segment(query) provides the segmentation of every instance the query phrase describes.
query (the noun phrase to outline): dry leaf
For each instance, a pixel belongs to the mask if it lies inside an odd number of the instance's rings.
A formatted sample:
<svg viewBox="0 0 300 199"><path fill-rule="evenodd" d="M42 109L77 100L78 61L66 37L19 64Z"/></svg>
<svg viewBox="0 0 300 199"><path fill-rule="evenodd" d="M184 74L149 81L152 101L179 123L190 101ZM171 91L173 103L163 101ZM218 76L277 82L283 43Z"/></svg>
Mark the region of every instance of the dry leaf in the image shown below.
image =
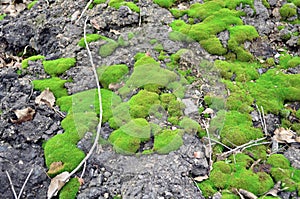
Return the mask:
<svg viewBox="0 0 300 199"><path fill-rule="evenodd" d="M63 162L59 161L60 162L55 162L51 163L49 170L47 173L50 174L54 174L60 171L64 166Z"/></svg>
<svg viewBox="0 0 300 199"><path fill-rule="evenodd" d="M81 187L84 183L85 183L83 178L77 177L74 178L78 178L77 179L80 184Z"/></svg>
<svg viewBox="0 0 300 199"><path fill-rule="evenodd" d="M243 189L239 189L238 192L247 198L252 199L257 199L258 197L254 194L248 191Z"/></svg>
<svg viewBox="0 0 300 199"><path fill-rule="evenodd" d="M15 115L17 116L17 120L10 119L14 123L18 123L18 124L23 122L32 120L35 113L35 110L29 107L21 110L14 110Z"/></svg>
<svg viewBox="0 0 300 199"><path fill-rule="evenodd" d="M55 102L55 98L53 94L49 89L50 88L45 89L37 98L36 96L35 103L40 105L41 104L45 104L51 108L54 106Z"/></svg>
<svg viewBox="0 0 300 199"><path fill-rule="evenodd" d="M279 128L277 128L274 132L273 140L274 138L277 142L282 143L291 143L296 142L295 137L295 133L293 133L293 131L285 129L281 127Z"/></svg>
<svg viewBox="0 0 300 199"><path fill-rule="evenodd" d="M204 180L208 179L208 176L206 175L204 176L199 176L194 178L194 180L198 182L202 182Z"/></svg>
<svg viewBox="0 0 300 199"><path fill-rule="evenodd" d="M48 188L48 190L47 195L48 199L52 198L52 197L57 195L58 191L65 185L65 183L69 181L70 175L69 177L69 172L66 171L58 175L52 179L51 178L51 182Z"/></svg>

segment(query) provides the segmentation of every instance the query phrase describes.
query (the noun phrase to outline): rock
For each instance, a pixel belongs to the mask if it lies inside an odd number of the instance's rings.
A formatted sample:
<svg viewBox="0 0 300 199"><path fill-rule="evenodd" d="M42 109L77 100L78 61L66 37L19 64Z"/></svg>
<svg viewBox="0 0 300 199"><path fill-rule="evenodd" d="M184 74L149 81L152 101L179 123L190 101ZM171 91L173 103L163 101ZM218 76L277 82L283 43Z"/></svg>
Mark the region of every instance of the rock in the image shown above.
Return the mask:
<svg viewBox="0 0 300 199"><path fill-rule="evenodd" d="M185 115L189 115L193 113L197 113L198 112L198 108L191 99L182 99L182 101L185 105L185 109L184 111Z"/></svg>

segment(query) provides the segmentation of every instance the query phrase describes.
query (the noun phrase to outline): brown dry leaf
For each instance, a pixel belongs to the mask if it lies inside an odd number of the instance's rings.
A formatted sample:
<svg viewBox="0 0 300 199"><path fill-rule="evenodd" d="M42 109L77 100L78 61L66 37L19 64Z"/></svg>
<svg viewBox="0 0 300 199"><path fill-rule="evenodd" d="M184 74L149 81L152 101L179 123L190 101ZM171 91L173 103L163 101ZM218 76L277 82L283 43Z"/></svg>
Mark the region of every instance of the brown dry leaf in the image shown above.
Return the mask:
<svg viewBox="0 0 300 199"><path fill-rule="evenodd" d="M52 179L51 178L51 182L48 188L47 197L48 199L52 198L52 197L57 195L58 191L65 185L65 183L69 181L70 175L69 177L69 172L66 171L58 175Z"/></svg>
<svg viewBox="0 0 300 199"><path fill-rule="evenodd" d="M76 177L79 183L80 183L80 187L81 186L85 183L83 178L77 177Z"/></svg>
<svg viewBox="0 0 300 199"><path fill-rule="evenodd" d="M199 176L194 178L194 180L198 182L202 182L204 180L208 179L208 176L206 175L202 176Z"/></svg>
<svg viewBox="0 0 300 199"><path fill-rule="evenodd" d="M36 96L35 103L40 105L41 104L45 104L51 108L53 107L55 103L55 99L54 95L49 89L50 88L45 89L37 98Z"/></svg>
<svg viewBox="0 0 300 199"><path fill-rule="evenodd" d="M254 194L248 191L243 189L239 189L238 192L247 198L252 199L257 199L258 197Z"/></svg>
<svg viewBox="0 0 300 199"><path fill-rule="evenodd" d="M17 120L10 119L14 123L18 123L18 124L23 122L32 120L35 113L35 110L29 107L21 110L14 110L15 115L17 116Z"/></svg>
<svg viewBox="0 0 300 199"><path fill-rule="evenodd" d="M51 163L49 170L47 173L50 174L54 174L60 171L64 166L63 162L59 161L60 162L55 162Z"/></svg>
<svg viewBox="0 0 300 199"><path fill-rule="evenodd" d="M277 142L282 143L291 143L296 142L295 138L295 134L290 130L285 129L282 127L278 128L274 131L274 133L273 140L274 138Z"/></svg>

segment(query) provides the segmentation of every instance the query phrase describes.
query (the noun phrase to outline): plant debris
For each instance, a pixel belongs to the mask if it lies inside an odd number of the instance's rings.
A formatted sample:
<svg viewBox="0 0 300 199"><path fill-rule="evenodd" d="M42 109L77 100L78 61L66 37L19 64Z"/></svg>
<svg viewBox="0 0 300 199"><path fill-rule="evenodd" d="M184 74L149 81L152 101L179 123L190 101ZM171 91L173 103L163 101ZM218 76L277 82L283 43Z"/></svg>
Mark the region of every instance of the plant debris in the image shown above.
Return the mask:
<svg viewBox="0 0 300 199"><path fill-rule="evenodd" d="M17 120L11 119L11 122L18 124L20 124L20 123L32 120L35 113L35 110L29 107L25 108L21 110L14 110L15 115L17 116Z"/></svg>

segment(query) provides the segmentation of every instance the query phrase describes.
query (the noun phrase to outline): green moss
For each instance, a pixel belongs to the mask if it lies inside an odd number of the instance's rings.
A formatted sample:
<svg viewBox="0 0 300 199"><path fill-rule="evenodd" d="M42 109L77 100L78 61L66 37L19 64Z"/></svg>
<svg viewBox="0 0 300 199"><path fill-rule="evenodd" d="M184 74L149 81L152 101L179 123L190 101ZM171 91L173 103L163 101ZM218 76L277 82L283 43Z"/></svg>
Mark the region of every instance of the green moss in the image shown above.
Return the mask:
<svg viewBox="0 0 300 199"><path fill-rule="evenodd" d="M230 80L234 74L236 76L234 81L244 82L252 80L255 80L259 78L259 73L258 75L257 69L261 67L260 64L256 63L238 62L240 61L233 62L229 62L218 60L216 61L215 62L215 66L220 70L222 77L228 80Z"/></svg>
<svg viewBox="0 0 300 199"><path fill-rule="evenodd" d="M133 39L135 35L133 34L135 33L129 32L127 36L128 40L129 40Z"/></svg>
<svg viewBox="0 0 300 199"><path fill-rule="evenodd" d="M137 152L140 147L140 145L141 141L145 141L149 139L150 137L150 133L151 129L149 124L145 119L139 118L140 119L135 119L126 124L119 129L115 131L110 135L109 140L113 145L116 152L124 154L133 154Z"/></svg>
<svg viewBox="0 0 300 199"><path fill-rule="evenodd" d="M292 3L298 7L300 7L300 0L292 0Z"/></svg>
<svg viewBox="0 0 300 199"><path fill-rule="evenodd" d="M90 43L98 40L102 38L102 36L98 34L86 34L86 39L87 43ZM79 42L78 43L79 46L82 47L86 47L86 45L84 39L85 38L81 38Z"/></svg>
<svg viewBox="0 0 300 199"><path fill-rule="evenodd" d="M209 197L214 195L217 191L218 190L214 187L213 182L210 181L210 180L206 180L202 182L197 184L199 188L202 192L202 193L205 198L209 198Z"/></svg>
<svg viewBox="0 0 300 199"><path fill-rule="evenodd" d="M232 9L234 9L241 4L244 6L247 5L251 5L249 6L253 8L253 2L255 1L251 0L226 0L225 3L226 7Z"/></svg>
<svg viewBox="0 0 300 199"><path fill-rule="evenodd" d="M273 154L268 158L267 163L269 164L273 167L277 168L288 169L290 167L290 163L289 161L284 155L280 154Z"/></svg>
<svg viewBox="0 0 300 199"><path fill-rule="evenodd" d="M185 14L187 14L187 11L186 10L174 9L170 9L170 11L175 18L177 18L181 17Z"/></svg>
<svg viewBox="0 0 300 199"><path fill-rule="evenodd" d="M39 0L35 0L31 2L27 5L27 9L30 10L38 1Z"/></svg>
<svg viewBox="0 0 300 199"><path fill-rule="evenodd" d="M153 91L153 87L155 84L155 86L154 90L158 90L160 88L164 88L169 86L171 82L172 82L176 81L178 77L176 73L160 67L160 64L153 59L153 58L148 56L142 55L137 60L134 66L134 70L132 74L123 87L119 89L119 93L123 96L125 96L129 94L132 90L139 88L145 88L150 85L150 87Z"/></svg>
<svg viewBox="0 0 300 199"><path fill-rule="evenodd" d="M0 14L0 20L3 20L6 16L6 14Z"/></svg>
<svg viewBox="0 0 300 199"><path fill-rule="evenodd" d="M93 0L94 5L95 4L99 4L104 3L108 0Z"/></svg>
<svg viewBox="0 0 300 199"><path fill-rule="evenodd" d="M252 59L252 55L245 51L241 45L242 44L246 41L251 41L259 36L256 30L253 26L245 25L237 25L239 26L234 26L229 28L230 35L230 39L228 41L228 48L234 52L237 56L237 60L246 62L251 60Z"/></svg>
<svg viewBox="0 0 300 199"><path fill-rule="evenodd" d="M148 42L152 45L154 44L157 43L157 39L152 39Z"/></svg>
<svg viewBox="0 0 300 199"><path fill-rule="evenodd" d="M144 118L148 116L149 114L150 107L156 104L160 104L159 97L159 95L155 93L146 91L147 90L141 90L138 94L134 95L129 101L130 109L130 115L134 118Z"/></svg>
<svg viewBox="0 0 300 199"><path fill-rule="evenodd" d="M76 59L74 58L58 58L60 59L45 61L43 61L43 65L46 73L47 73L52 76L56 76L61 74L63 73L70 68L75 65L76 61Z"/></svg>
<svg viewBox="0 0 300 199"><path fill-rule="evenodd" d="M247 149L244 151L251 155L251 157L252 157L256 160L260 159L265 160L267 159L267 147L263 145L258 145L260 146L255 146Z"/></svg>
<svg viewBox="0 0 300 199"><path fill-rule="evenodd" d="M104 88L108 88L108 87L111 83L115 83L119 82L122 77L129 72L128 67L124 64L118 64L120 65L102 66L97 68L97 73L101 84Z"/></svg>
<svg viewBox="0 0 300 199"><path fill-rule="evenodd" d="M119 36L118 38L118 42L119 46L125 47L129 45L128 41L127 41L122 37L124 36Z"/></svg>
<svg viewBox="0 0 300 199"><path fill-rule="evenodd" d="M123 125L127 123L131 120L131 116L129 112L130 107L128 103L126 102L122 103L120 103L120 104L114 107L112 107L112 115L113 117L109 119L109 123L111 128L116 129Z"/></svg>
<svg viewBox="0 0 300 199"><path fill-rule="evenodd" d="M133 11L138 13L140 12L140 8L134 3L133 2L129 2L122 0L110 0L109 4L108 5L117 9L118 9L122 6L126 6L130 8Z"/></svg>
<svg viewBox="0 0 300 199"><path fill-rule="evenodd" d="M291 174L291 170L289 169L275 168L271 168L271 175L275 180L276 181L281 181L287 178L290 178Z"/></svg>
<svg viewBox="0 0 300 199"><path fill-rule="evenodd" d="M66 183L63 187L59 193L59 199L72 199L76 198L76 195L79 189L80 185L80 184L77 178L72 178Z"/></svg>
<svg viewBox="0 0 300 199"><path fill-rule="evenodd" d="M222 191L222 199L239 199L240 197L228 191L226 192L227 191Z"/></svg>
<svg viewBox="0 0 300 199"><path fill-rule="evenodd" d="M217 189L225 189L229 187L230 183L230 178L231 178L230 174L223 173L223 172L219 170L213 169L210 174L210 179L214 185Z"/></svg>
<svg viewBox="0 0 300 199"><path fill-rule="evenodd" d="M96 112L99 116L99 101L97 89L89 89L91 90L84 91L68 96L63 97L57 100L57 103L62 111L67 111L71 110L76 113L89 112ZM113 116L112 109L118 105L121 101L120 97L114 93L110 91L105 89L101 89L102 104L103 114L103 119L102 117L103 122L107 122L106 121Z"/></svg>
<svg viewBox="0 0 300 199"><path fill-rule="evenodd" d="M70 136L65 134L58 134L46 142L44 149L45 161L48 168L50 168L50 165L54 162L62 162L63 166L60 171L55 172L57 173L52 173L52 175L65 171L72 171L81 161L84 157L85 156L84 152L77 148L76 143L73 143L69 140Z"/></svg>
<svg viewBox="0 0 300 199"><path fill-rule="evenodd" d="M210 38L206 39L208 40L204 40L200 41L201 46L205 49L206 49L208 53L216 55L223 55L227 53L227 49L223 47L220 41L217 37L214 37Z"/></svg>
<svg viewBox="0 0 300 199"><path fill-rule="evenodd" d="M106 57L112 54L119 45L117 42L111 39L104 39L108 42L107 43L101 46L99 50L99 55L102 57Z"/></svg>
<svg viewBox="0 0 300 199"><path fill-rule="evenodd" d="M155 135L154 139L154 143L153 150L158 153L161 154L166 154L172 151L179 149L180 147L183 143L182 136L182 132L179 130L171 130L168 129L161 131L159 134Z"/></svg>
<svg viewBox="0 0 300 199"><path fill-rule="evenodd" d="M297 14L297 8L294 4L290 3L286 3L288 4L285 4L281 7L279 11L281 16L284 20Z"/></svg>
<svg viewBox="0 0 300 199"><path fill-rule="evenodd" d="M159 43L160 44L155 45L154 48L155 51L160 52L164 50L164 49L163 45Z"/></svg>
<svg viewBox="0 0 300 199"><path fill-rule="evenodd" d="M176 1L177 0L154 0L153 2L157 4L162 7L166 8L170 8Z"/></svg>
<svg viewBox="0 0 300 199"><path fill-rule="evenodd" d="M253 164L254 160L249 156L243 153L237 153L239 154L231 155L229 159L232 161L230 162L235 162L236 164L237 165L244 168L248 168Z"/></svg>
<svg viewBox="0 0 300 199"><path fill-rule="evenodd" d="M299 119L300 119L300 110L299 108L296 112L295 116Z"/></svg>
<svg viewBox="0 0 300 199"><path fill-rule="evenodd" d="M225 103L226 103L224 98L216 96L206 95L205 97L204 95L204 100L205 104L206 104L211 108L215 110L221 110L225 108Z"/></svg>
<svg viewBox="0 0 300 199"><path fill-rule="evenodd" d="M163 93L160 95L160 99L162 106L166 109L167 109L170 102L176 100L176 96L170 93Z"/></svg>
<svg viewBox="0 0 300 199"><path fill-rule="evenodd" d="M37 56L32 56L23 60L22 63L22 68L25 69L28 67L28 61L45 60L44 59L46 58L44 56L40 55L35 55Z"/></svg>
<svg viewBox="0 0 300 199"><path fill-rule="evenodd" d="M47 88L49 88L49 90L53 92L53 93L56 98L61 98L59 97L65 96L68 94L66 89L64 86L64 85L67 81L68 80L63 80L59 78L55 77L52 77L54 78L39 80L33 80L34 89L37 90L43 91Z"/></svg>
<svg viewBox="0 0 300 199"><path fill-rule="evenodd" d="M199 123L195 122L197 121L191 119L187 117L185 117L179 122L179 126L184 129L185 132L191 134L196 134L199 130L200 132L201 127Z"/></svg>
<svg viewBox="0 0 300 199"><path fill-rule="evenodd" d="M262 0L262 4L267 8L270 9L270 5L268 1L266 0Z"/></svg>
<svg viewBox="0 0 300 199"><path fill-rule="evenodd" d="M261 130L253 127L251 118L248 114L244 114L237 111L228 111L225 117L224 125L222 129L219 129L222 142L226 145L230 147L233 147L234 145L238 146L248 142L251 140L254 140L263 136Z"/></svg>
<svg viewBox="0 0 300 199"><path fill-rule="evenodd" d="M173 100L172 102L171 100L168 106L168 115L172 117L181 117L183 115L183 111L185 107L184 103L180 101L176 100Z"/></svg>
<svg viewBox="0 0 300 199"><path fill-rule="evenodd" d="M287 67L289 68L293 68L300 65L300 57L296 56L292 58L287 62Z"/></svg>

